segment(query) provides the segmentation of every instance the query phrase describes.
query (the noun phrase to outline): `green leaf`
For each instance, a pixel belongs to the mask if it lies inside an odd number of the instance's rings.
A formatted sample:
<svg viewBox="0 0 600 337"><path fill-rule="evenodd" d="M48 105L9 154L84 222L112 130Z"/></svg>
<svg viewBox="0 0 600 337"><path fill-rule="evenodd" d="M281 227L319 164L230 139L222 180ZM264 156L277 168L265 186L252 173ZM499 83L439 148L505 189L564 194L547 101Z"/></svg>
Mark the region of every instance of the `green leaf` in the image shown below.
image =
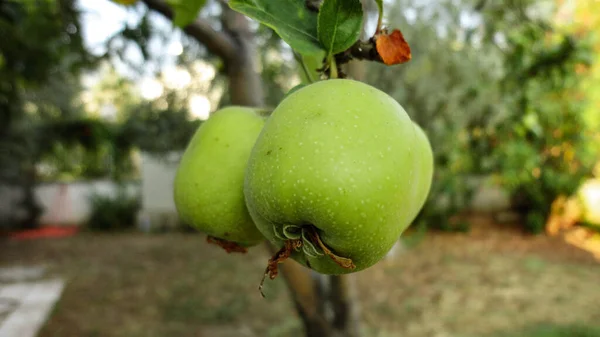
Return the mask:
<svg viewBox="0 0 600 337"><path fill-rule="evenodd" d="M318 37L320 41L324 46L329 55L335 54L344 51L353 45L359 38L362 26L363 14L360 0L325 0L320 9L318 16Z"/></svg>
<svg viewBox="0 0 600 337"><path fill-rule="evenodd" d="M317 70L323 66L323 61L326 55L324 50L322 50L318 53L307 55L300 55L300 59L296 60L299 62L303 62L307 69L311 78L308 78L306 74L301 65L299 67L300 77L303 83L308 84L314 81L319 81L320 72Z"/></svg>
<svg viewBox="0 0 600 337"><path fill-rule="evenodd" d="M186 26L191 23L195 20L199 12L206 2L206 0L170 0L168 3L173 7L174 13L173 23L175 26L182 27Z"/></svg>
<svg viewBox="0 0 600 337"><path fill-rule="evenodd" d="M320 51L324 48L320 43L317 34L317 13L308 10L305 5L305 1L297 0L229 0L229 7L271 28L287 43L295 50L303 54L313 54Z"/></svg>

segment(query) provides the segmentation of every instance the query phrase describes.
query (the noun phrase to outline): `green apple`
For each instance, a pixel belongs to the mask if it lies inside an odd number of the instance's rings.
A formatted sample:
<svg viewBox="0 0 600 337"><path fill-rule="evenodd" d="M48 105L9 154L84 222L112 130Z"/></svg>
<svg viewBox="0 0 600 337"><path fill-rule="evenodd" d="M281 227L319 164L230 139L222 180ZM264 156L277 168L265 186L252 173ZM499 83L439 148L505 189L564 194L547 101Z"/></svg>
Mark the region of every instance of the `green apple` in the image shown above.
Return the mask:
<svg viewBox="0 0 600 337"><path fill-rule="evenodd" d="M434 167L434 161L433 152L428 137L418 124L414 123L415 132L417 137L416 146L416 153L419 154L414 161L415 169L412 187L413 205L409 223L412 223L415 219L425 204L430 191L433 179Z"/></svg>
<svg viewBox="0 0 600 337"><path fill-rule="evenodd" d="M257 227L268 240L280 247L291 241L293 249L290 257L322 274L343 274L362 270L371 266L383 258L409 225L425 187L417 176L415 161L426 155L413 123L403 108L387 94L373 87L360 82L344 79L335 79L317 82L300 89L286 97L276 108L267 121L251 153L247 168L244 189L248 209Z"/></svg>
<svg viewBox="0 0 600 337"><path fill-rule="evenodd" d="M214 238L235 243L243 247L254 246L265 239L255 226L246 208L243 191L245 169L252 147L264 124L265 118L261 116L260 111L255 109L237 106L231 106L219 110L200 126L192 138L183 154L174 179L174 200L178 213L183 221Z"/></svg>

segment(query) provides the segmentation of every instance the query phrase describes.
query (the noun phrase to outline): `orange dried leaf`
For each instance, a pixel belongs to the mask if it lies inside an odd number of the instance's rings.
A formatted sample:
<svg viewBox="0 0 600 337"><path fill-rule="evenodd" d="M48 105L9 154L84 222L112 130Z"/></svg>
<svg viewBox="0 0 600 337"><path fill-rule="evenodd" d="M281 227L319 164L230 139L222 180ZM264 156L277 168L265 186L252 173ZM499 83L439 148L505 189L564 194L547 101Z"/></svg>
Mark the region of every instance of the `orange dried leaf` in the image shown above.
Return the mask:
<svg viewBox="0 0 600 337"><path fill-rule="evenodd" d="M376 48L383 62L387 65L393 65L408 62L411 58L411 52L410 47L404 38L402 33L396 29L390 34L383 30L376 38Z"/></svg>

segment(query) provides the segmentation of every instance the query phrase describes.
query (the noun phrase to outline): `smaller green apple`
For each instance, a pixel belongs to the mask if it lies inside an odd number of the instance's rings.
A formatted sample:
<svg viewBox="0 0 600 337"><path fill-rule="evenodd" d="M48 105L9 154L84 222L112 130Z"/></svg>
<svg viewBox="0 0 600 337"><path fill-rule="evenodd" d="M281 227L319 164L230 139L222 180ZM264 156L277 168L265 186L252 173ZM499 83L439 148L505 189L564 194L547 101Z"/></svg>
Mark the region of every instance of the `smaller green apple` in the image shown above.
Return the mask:
<svg viewBox="0 0 600 337"><path fill-rule="evenodd" d="M175 176L174 185L174 199L177 210L182 220L198 230L207 234L213 241L229 251L245 251L245 247L249 247L259 243L265 239L255 226L246 208L243 191L244 175L250 152L265 122L260 110L237 106L231 106L217 111L199 127L185 150Z"/></svg>

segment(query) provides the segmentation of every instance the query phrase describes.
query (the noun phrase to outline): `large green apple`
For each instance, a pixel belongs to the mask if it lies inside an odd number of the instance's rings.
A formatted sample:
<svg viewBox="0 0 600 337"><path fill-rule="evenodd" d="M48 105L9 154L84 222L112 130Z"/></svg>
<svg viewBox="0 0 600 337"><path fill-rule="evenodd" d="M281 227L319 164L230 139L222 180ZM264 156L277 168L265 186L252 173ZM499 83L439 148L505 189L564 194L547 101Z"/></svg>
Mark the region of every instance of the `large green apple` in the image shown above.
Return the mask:
<svg viewBox="0 0 600 337"><path fill-rule="evenodd" d="M434 166L434 159L432 149L428 137L418 124L414 123L415 132L417 137L415 144L416 148L415 152L418 153L414 161L415 169L412 187L412 192L414 204L413 205L409 223L413 222L425 204L431 188L433 178Z"/></svg>
<svg viewBox="0 0 600 337"><path fill-rule="evenodd" d="M411 120L402 107L392 98L378 89L354 80L337 79L321 81L304 87L285 98L277 107L267 121L251 153L247 169L244 189L248 210L261 233L274 244L281 247L286 243L293 242L292 258L318 272L325 274L343 274L365 269L382 259L412 220L425 186L419 182L416 161L427 155ZM338 258L336 263L328 251Z"/></svg>
<svg viewBox="0 0 600 337"><path fill-rule="evenodd" d="M255 226L246 208L243 191L244 176L247 162L253 145L263 126L265 118L255 109L236 106L231 106L217 111L200 126L190 141L181 159L174 181L174 199L177 210L183 221L214 238L235 243L243 247L248 247L261 242L264 238Z"/></svg>

